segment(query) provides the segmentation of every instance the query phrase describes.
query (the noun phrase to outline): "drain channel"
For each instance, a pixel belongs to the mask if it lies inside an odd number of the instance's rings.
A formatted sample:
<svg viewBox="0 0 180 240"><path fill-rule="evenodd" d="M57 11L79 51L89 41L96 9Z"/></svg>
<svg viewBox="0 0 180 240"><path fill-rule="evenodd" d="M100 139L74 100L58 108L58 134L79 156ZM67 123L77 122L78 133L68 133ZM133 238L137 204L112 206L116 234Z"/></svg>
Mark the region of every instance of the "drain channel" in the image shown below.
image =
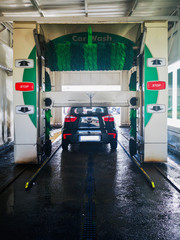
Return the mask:
<svg viewBox="0 0 180 240"><path fill-rule="evenodd" d="M84 217L83 232L82 239L85 240L85 239L92 240L96 239L96 216L95 199L95 186L94 173L94 169L93 154L89 152L88 161L87 171L86 186L85 205L84 213Z"/></svg>

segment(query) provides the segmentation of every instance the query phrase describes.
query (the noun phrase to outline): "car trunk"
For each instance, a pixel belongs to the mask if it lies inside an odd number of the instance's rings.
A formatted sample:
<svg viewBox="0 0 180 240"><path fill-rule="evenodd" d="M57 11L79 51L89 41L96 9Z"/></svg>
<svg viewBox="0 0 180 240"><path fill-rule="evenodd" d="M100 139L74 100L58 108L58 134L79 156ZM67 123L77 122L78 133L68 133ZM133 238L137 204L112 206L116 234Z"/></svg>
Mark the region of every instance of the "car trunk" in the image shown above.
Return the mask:
<svg viewBox="0 0 180 240"><path fill-rule="evenodd" d="M79 137L79 142L100 142L102 138L102 135L105 130L100 126L103 126L102 120L103 119L97 116L81 116L79 119L78 128L77 133Z"/></svg>

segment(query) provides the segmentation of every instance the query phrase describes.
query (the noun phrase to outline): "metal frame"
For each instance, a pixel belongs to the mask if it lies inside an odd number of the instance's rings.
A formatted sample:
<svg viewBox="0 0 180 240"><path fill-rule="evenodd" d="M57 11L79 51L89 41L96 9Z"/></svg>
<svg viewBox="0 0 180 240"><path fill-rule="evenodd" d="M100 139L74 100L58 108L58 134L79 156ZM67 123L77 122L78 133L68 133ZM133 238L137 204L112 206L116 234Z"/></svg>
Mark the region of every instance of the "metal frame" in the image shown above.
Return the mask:
<svg viewBox="0 0 180 240"><path fill-rule="evenodd" d="M67 91L69 92L63 91L65 92L43 92L43 99L48 98L52 99L52 107L59 107L68 106L66 107L73 106L90 106L90 97L88 96L93 96L92 101L92 105L95 106L105 106L112 107L110 106L125 107L129 107L130 105L130 99L133 97L139 97L139 93L138 92L130 91L111 91L107 92L107 95L104 91L100 92L73 92Z"/></svg>
<svg viewBox="0 0 180 240"><path fill-rule="evenodd" d="M131 11L128 13L128 17L132 15L134 11L137 6L138 2L138 0L134 0L134 2L133 2Z"/></svg>
<svg viewBox="0 0 180 240"><path fill-rule="evenodd" d="M6 28L4 29L8 29L12 34L13 32L13 27L11 23L7 22L1 22L1 26L2 25Z"/></svg>
<svg viewBox="0 0 180 240"><path fill-rule="evenodd" d="M0 22L8 22L12 21L27 22L32 22L54 24L81 24L110 24L129 23L142 23L145 21L168 21L175 22L179 21L179 17L177 16L155 16L139 17L135 17L132 16L128 17L80 17L0 17Z"/></svg>
<svg viewBox="0 0 180 240"><path fill-rule="evenodd" d="M35 8L36 9L37 9L39 13L43 18L44 16L42 9L40 7L38 0L30 0L32 4Z"/></svg>
<svg viewBox="0 0 180 240"><path fill-rule="evenodd" d="M13 69L12 69L0 64L0 69L5 71L8 72L13 72Z"/></svg>

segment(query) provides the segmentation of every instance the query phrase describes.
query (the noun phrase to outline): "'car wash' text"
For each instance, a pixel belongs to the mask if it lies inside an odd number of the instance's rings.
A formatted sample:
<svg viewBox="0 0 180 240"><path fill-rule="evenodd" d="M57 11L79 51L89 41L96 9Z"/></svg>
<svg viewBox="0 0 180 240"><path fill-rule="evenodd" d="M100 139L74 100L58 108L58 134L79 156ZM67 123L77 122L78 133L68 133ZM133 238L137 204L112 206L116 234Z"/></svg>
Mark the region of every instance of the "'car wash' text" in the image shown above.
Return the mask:
<svg viewBox="0 0 180 240"><path fill-rule="evenodd" d="M110 35L104 36L103 37L101 36L93 35L92 38L93 42L110 42L112 41L112 37L108 36ZM72 38L73 41L76 42L85 42L87 41L87 37L85 36L81 37L83 36L80 36L74 35Z"/></svg>

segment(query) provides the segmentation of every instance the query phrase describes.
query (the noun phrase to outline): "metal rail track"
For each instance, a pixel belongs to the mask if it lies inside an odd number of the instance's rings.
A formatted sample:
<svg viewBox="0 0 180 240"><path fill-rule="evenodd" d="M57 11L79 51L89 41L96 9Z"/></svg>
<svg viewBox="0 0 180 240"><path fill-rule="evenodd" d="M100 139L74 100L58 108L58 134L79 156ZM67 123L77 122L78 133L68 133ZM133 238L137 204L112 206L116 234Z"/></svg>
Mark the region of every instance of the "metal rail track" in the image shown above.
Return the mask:
<svg viewBox="0 0 180 240"><path fill-rule="evenodd" d="M30 187L37 176L42 169L51 159L59 149L62 146L60 145L51 155L51 156L44 161L44 162L33 175L29 180L30 181L26 182L25 189L28 189ZM16 174L16 176L12 178L3 185L0 189L0 194L2 193L13 183L28 169L28 166L24 167L20 172Z"/></svg>
<svg viewBox="0 0 180 240"><path fill-rule="evenodd" d="M0 194L5 191L8 187L20 177L20 175L22 175L28 167L23 168L14 178L12 178L6 183L2 186L0 190Z"/></svg>
<svg viewBox="0 0 180 240"><path fill-rule="evenodd" d="M135 157L131 157L130 155L123 145L118 141L119 144L123 149L128 156L135 164L146 179L152 188L155 189L155 184L151 177L149 176L147 172L143 169L141 165Z"/></svg>
<svg viewBox="0 0 180 240"><path fill-rule="evenodd" d="M131 160L133 160L133 161L141 171L151 185L153 189L154 187L155 189L155 184L150 177L141 166L141 162L140 164L137 159L135 157L131 157L130 155L123 145L118 141L118 142L123 149ZM180 193L180 186L167 174L161 169L153 164L153 166L163 177L169 184L171 184L172 187ZM126 137L122 134L121 134L127 141L129 139Z"/></svg>
<svg viewBox="0 0 180 240"><path fill-rule="evenodd" d="M57 152L61 147L63 145L59 145L61 146L58 146L56 150L52 153L50 157L48 157L38 169L29 179L25 184L25 190L28 190L32 185L35 180L41 171L45 166L52 158Z"/></svg>
<svg viewBox="0 0 180 240"><path fill-rule="evenodd" d="M158 167L154 165L153 165L156 170L162 175L167 182L169 182L180 194L180 186L168 175L164 172Z"/></svg>

